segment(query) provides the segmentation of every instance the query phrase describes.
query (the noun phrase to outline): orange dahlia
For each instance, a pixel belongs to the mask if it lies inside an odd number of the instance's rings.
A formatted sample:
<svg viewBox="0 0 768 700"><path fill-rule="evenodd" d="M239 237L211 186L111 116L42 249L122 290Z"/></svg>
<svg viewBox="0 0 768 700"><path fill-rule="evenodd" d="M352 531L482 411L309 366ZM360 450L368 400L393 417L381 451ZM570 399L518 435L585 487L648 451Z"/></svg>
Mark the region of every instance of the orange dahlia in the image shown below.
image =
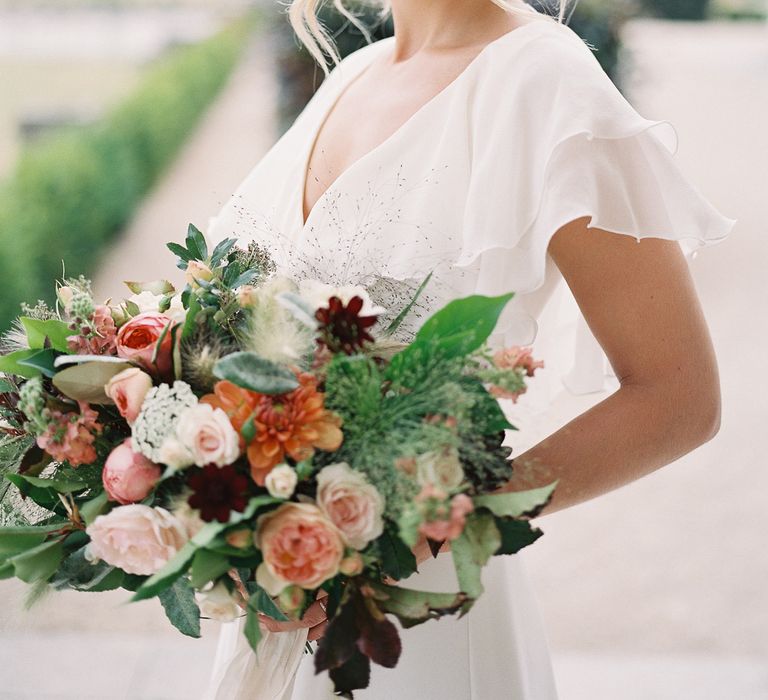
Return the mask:
<svg viewBox="0 0 768 700"><path fill-rule="evenodd" d="M309 373L298 373L300 387L288 393L279 395L266 395L241 388L226 380L217 382L213 394L206 395L201 400L223 410L227 413L234 428L238 431L250 465L252 478L260 486L264 486L266 477L273 468L285 460L286 455L297 462L311 457L315 449L330 451L338 449L342 442L341 417L324 408L324 394L317 391L317 379ZM247 446L242 435L243 428L252 416L256 433Z"/></svg>

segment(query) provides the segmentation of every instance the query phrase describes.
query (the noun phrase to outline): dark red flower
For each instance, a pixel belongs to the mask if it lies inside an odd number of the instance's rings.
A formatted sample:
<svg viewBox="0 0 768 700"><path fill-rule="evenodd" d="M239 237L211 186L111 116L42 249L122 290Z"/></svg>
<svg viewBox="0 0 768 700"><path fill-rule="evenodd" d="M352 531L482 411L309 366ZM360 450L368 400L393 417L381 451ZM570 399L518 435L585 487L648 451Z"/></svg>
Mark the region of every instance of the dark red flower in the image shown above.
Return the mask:
<svg viewBox="0 0 768 700"><path fill-rule="evenodd" d="M364 302L362 298L358 296L352 297L346 306L339 297L334 296L329 299L328 307L318 309L315 316L319 323L318 332L318 343L325 346L332 352L343 352L347 354L352 354L363 347L364 343L373 342L373 338L366 330L377 322L377 315L365 316L360 315Z"/></svg>
<svg viewBox="0 0 768 700"><path fill-rule="evenodd" d="M216 520L223 523L228 522L232 511L243 512L247 506L249 480L247 476L237 472L232 465L220 467L210 463L201 469L191 469L187 482L193 492L188 501L190 506L199 510L202 520L209 522Z"/></svg>

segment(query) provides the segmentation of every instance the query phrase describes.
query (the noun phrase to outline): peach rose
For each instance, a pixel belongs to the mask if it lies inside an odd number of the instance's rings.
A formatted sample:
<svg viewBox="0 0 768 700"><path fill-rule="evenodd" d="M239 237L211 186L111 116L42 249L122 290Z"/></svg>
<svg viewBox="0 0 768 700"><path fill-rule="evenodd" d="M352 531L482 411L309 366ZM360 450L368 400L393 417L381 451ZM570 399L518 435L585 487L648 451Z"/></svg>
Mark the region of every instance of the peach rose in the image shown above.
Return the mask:
<svg viewBox="0 0 768 700"><path fill-rule="evenodd" d="M322 468L317 477L317 503L321 510L341 532L347 544L354 549L363 549L370 541L382 535L384 525L383 521L384 499L375 487L369 482L364 474L354 470L346 463L339 463Z"/></svg>
<svg viewBox="0 0 768 700"><path fill-rule="evenodd" d="M188 408L182 413L176 426L176 435L180 443L188 450L197 466L212 464L221 467L231 464L237 460L240 455L240 436L233 427L226 412L220 408L215 408L209 404L199 403Z"/></svg>
<svg viewBox="0 0 768 700"><path fill-rule="evenodd" d="M168 511L160 507L153 508L139 504L118 506L105 515L99 515L85 531L92 540L88 546L88 555L91 560L104 560L107 564L120 568L129 574L142 575L151 575L162 569L187 541L187 534L182 524Z"/></svg>
<svg viewBox="0 0 768 700"><path fill-rule="evenodd" d="M345 546L340 532L315 505L304 503L285 503L276 509L259 517L254 538L256 546L261 550L264 560L256 572L256 582L272 596L278 596L291 583L308 590L314 589L338 574L339 566L344 554Z"/></svg>
<svg viewBox="0 0 768 700"><path fill-rule="evenodd" d="M105 386L105 392L115 403L120 413L129 424L133 424L139 413L144 399L147 393L152 387L152 380L150 376L137 367L131 367L120 372L111 378Z"/></svg>
<svg viewBox="0 0 768 700"><path fill-rule="evenodd" d="M450 511L446 514L447 518L423 522L419 527L420 533L437 542L448 540L454 540L462 534L466 523L466 516L474 510L474 505L470 497L462 493L454 496L450 502Z"/></svg>
<svg viewBox="0 0 768 700"><path fill-rule="evenodd" d="M122 325L117 335L117 353L119 357L141 364L146 369L161 376L168 376L172 368L172 338L170 332L166 333L163 339L158 352L156 364L152 364L152 358L159 339L168 325L174 323L173 319L167 315L159 312L148 311L137 315Z"/></svg>
<svg viewBox="0 0 768 700"><path fill-rule="evenodd" d="M137 502L143 500L151 491L162 475L160 467L149 460L143 455L132 450L130 438L112 450L106 461L102 474L103 484L109 498L124 505Z"/></svg>

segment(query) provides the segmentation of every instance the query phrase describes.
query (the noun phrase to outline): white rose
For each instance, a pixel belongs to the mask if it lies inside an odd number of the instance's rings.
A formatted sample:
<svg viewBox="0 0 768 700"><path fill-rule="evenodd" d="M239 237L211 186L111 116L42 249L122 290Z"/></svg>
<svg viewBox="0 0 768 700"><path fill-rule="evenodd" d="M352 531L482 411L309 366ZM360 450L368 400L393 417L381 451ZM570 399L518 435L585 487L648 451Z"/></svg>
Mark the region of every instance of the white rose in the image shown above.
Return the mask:
<svg viewBox="0 0 768 700"><path fill-rule="evenodd" d="M339 529L348 545L355 549L361 549L382 534L384 526L383 519L384 499L363 473L353 470L347 463L338 463L323 468L317 476L317 504L332 523Z"/></svg>
<svg viewBox="0 0 768 700"><path fill-rule="evenodd" d="M238 617L240 613L240 609L232 595L223 583L219 582L209 590L198 594L198 600L201 616L209 618L221 622L229 622Z"/></svg>
<svg viewBox="0 0 768 700"><path fill-rule="evenodd" d="M385 308L374 305L368 293L364 287L351 285L337 287L312 279L306 279L299 282L299 294L304 299L315 309L328 306L329 299L334 296L338 297L346 306L353 297L357 296L363 300L363 305L359 315L363 316L380 315L386 312Z"/></svg>
<svg viewBox="0 0 768 700"><path fill-rule="evenodd" d="M158 454L158 461L170 467L174 472L190 466L196 462L190 450L186 447L175 437L169 436L163 441Z"/></svg>
<svg viewBox="0 0 768 700"><path fill-rule="evenodd" d="M179 418L176 428L176 435L180 443L189 450L196 465L201 466L212 464L222 467L233 463L240 455L240 440L227 415L223 410L204 403L199 403L186 409Z"/></svg>
<svg viewBox="0 0 768 700"><path fill-rule="evenodd" d="M159 312L159 306L163 296L156 295L149 291L144 291L138 294L134 294L127 299L132 302L139 308L140 313L149 312ZM180 295L174 295L171 300L170 307L163 313L178 323L183 322L186 316L186 311L183 306Z"/></svg>
<svg viewBox="0 0 768 700"><path fill-rule="evenodd" d="M458 453L457 448L450 447L443 450L435 450L424 453L416 458L416 473L418 483L422 486L430 484L440 487L448 491L453 491L461 485L465 477Z"/></svg>
<svg viewBox="0 0 768 700"><path fill-rule="evenodd" d="M265 485L270 495L276 498L286 499L290 498L293 494L298 481L298 477L295 469L286 464L280 464L271 470L265 479Z"/></svg>

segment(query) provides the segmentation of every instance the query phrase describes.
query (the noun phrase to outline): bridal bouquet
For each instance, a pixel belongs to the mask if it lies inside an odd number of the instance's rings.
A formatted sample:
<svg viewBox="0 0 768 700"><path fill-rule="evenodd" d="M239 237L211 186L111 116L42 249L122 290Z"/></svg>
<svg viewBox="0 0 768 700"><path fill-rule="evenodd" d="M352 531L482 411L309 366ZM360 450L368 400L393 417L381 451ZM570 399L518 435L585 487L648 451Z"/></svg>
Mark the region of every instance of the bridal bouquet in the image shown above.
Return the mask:
<svg viewBox="0 0 768 700"><path fill-rule="evenodd" d="M370 661L393 668L402 647L392 615L406 628L446 615L467 613L482 592L481 570L491 556L514 553L541 535L528 521L551 497L552 487L511 494L497 491L510 477L509 449L501 445L509 425L496 398L517 398L540 363L524 347L489 352L486 342L511 294L495 298L476 296L455 300L428 319L409 344L396 342L393 335L417 299L399 311L385 329L376 326L383 313L362 287L335 288L314 280L293 281L278 275L267 251L254 244L243 250L227 239L210 251L202 234L191 225L185 245L168 244L185 273L186 286L179 294L169 282L127 283L133 295L119 302L96 303L88 279L63 279L57 284L55 309L42 302L29 307L2 339L0 406L3 438L0 444L0 578L16 577L38 586L85 591L130 590L135 601L158 596L171 622L183 633L199 637L200 618L232 619L244 615L244 635L255 650L265 632L259 616L295 620L321 595L326 601L329 625L313 657L317 672L328 671L338 693L347 697L369 683ZM418 569L412 548L425 537L435 553L448 541L461 590L450 594L412 590L399 584Z"/></svg>

